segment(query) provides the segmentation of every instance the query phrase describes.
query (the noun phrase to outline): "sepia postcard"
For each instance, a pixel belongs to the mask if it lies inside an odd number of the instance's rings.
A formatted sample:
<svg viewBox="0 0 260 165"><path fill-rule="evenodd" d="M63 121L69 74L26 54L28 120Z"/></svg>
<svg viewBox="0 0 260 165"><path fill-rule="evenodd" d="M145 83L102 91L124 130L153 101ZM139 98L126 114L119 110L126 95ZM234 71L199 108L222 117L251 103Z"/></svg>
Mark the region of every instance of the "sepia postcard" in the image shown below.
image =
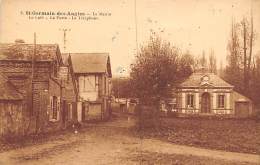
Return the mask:
<svg viewBox="0 0 260 165"><path fill-rule="evenodd" d="M137 165L260 165L260 0L86 0L0 0L0 165Z"/></svg>

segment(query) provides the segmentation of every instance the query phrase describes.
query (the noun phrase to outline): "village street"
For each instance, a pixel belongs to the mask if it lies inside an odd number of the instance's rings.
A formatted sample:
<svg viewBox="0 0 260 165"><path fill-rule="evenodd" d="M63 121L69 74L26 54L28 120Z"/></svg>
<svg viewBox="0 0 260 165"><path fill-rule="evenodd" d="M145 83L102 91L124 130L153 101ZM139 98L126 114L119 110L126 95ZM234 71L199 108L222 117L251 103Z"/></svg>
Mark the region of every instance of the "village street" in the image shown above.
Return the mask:
<svg viewBox="0 0 260 165"><path fill-rule="evenodd" d="M63 135L58 135L52 140L43 143L1 153L0 154L0 165L26 164L30 164L34 165L39 163L44 164L73 164L77 165L90 164L172 164L256 164L260 162L260 157L256 155L235 153L209 150L172 144L154 139L145 139L141 140L137 137L135 137L130 134L130 130L134 123L134 121L131 116L123 116L106 123L92 124L85 126L76 134L71 133Z"/></svg>

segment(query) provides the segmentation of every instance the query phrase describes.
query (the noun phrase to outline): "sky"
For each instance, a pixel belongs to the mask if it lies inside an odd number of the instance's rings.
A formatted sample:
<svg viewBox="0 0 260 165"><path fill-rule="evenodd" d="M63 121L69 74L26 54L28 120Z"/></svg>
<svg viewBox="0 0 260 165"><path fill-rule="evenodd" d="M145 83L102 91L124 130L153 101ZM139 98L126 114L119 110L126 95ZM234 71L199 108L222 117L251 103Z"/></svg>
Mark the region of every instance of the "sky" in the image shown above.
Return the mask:
<svg viewBox="0 0 260 165"><path fill-rule="evenodd" d="M77 53L106 52L110 54L113 75L120 75L119 71L123 68L126 70L125 75L129 73L129 65L134 62L136 51L135 7L135 0L31 0L0 0L0 43L12 43L17 39L22 39L27 43L34 43L33 33L36 32L36 39L37 43L46 43L50 44L55 43L59 44L62 52L64 52L63 45L63 33L62 29L70 29L66 34L66 48L65 52ZM253 54L260 51L260 0L160 0L136 0L137 21L137 38L138 46L144 45L149 39L152 30L158 33L165 40L178 47L183 51L188 51L196 56L202 54L203 49L208 54L213 48L219 64L221 60L225 65L227 50L227 44L230 33L232 17L238 22L245 16L250 17L251 5L254 16L254 27L258 37L255 43ZM48 15L46 19L29 19L25 11L50 12L80 12L89 13L91 17L93 12L98 14L97 20L82 20L62 19L51 20ZM106 16L99 16L99 13L109 14Z"/></svg>

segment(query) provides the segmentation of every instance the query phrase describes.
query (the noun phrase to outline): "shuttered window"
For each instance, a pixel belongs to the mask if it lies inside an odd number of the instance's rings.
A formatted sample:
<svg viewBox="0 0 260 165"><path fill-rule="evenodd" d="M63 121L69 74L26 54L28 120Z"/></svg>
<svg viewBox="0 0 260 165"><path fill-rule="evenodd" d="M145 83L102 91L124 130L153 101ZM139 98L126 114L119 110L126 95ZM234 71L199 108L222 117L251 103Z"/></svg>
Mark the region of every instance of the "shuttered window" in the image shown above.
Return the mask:
<svg viewBox="0 0 260 165"><path fill-rule="evenodd" d="M194 106L194 95L192 94L187 94L187 107L189 107L193 108Z"/></svg>
<svg viewBox="0 0 260 165"><path fill-rule="evenodd" d="M225 95L224 94L220 94L219 96L218 94L218 108L224 108L225 106Z"/></svg>

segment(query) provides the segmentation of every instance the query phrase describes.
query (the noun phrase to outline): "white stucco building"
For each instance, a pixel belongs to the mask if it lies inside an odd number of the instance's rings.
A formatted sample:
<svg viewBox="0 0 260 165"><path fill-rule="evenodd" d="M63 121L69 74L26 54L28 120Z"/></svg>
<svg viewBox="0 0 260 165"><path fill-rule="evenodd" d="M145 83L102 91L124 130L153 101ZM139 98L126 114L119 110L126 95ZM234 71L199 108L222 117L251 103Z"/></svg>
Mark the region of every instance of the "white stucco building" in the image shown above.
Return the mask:
<svg viewBox="0 0 260 165"><path fill-rule="evenodd" d="M92 118L99 119L105 119L109 117L110 111L111 83L112 74L111 71L110 58L108 53L70 53L71 58L72 60L72 64L75 74L79 91L78 113L78 117L79 121L88 120Z"/></svg>
<svg viewBox="0 0 260 165"><path fill-rule="evenodd" d="M203 72L195 72L187 79L179 85L178 85L176 89L177 97L177 109L178 113L185 114L211 114L232 115L242 117L246 117L252 114L252 104L251 100L235 91L234 90L234 86L226 82L215 74L201 71Z"/></svg>

